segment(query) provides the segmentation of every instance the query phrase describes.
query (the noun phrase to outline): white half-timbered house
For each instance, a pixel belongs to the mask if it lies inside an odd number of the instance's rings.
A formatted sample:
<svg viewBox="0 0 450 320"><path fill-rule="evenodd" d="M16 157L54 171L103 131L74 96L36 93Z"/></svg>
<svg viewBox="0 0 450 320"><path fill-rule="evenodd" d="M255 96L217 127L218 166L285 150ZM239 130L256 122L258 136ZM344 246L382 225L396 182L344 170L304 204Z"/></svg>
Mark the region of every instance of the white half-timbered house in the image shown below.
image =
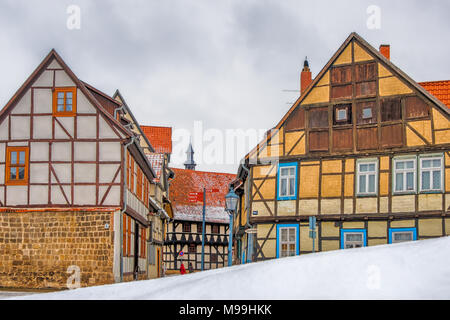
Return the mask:
<svg viewBox="0 0 450 320"><path fill-rule="evenodd" d="M0 112L0 259L7 262L0 265L0 287L65 287L79 279L82 286L148 278L147 247L149 215L153 210L149 198L150 185L156 176L140 145L138 137L128 127L128 121L124 118L121 103L80 80L53 49Z"/></svg>

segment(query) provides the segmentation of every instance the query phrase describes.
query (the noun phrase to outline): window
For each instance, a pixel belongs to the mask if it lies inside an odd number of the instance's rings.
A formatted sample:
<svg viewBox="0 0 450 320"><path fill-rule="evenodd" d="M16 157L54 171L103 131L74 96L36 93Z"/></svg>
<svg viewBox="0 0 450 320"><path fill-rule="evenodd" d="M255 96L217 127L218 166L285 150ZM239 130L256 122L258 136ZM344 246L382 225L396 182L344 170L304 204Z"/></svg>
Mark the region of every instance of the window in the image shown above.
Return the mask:
<svg viewBox="0 0 450 320"><path fill-rule="evenodd" d="M189 244L188 251L190 253L196 253L196 244Z"/></svg>
<svg viewBox="0 0 450 320"><path fill-rule="evenodd" d="M203 231L202 227L203 227L202 223L198 223L197 226L197 233L202 233L202 229Z"/></svg>
<svg viewBox="0 0 450 320"><path fill-rule="evenodd" d="M28 147L7 147L6 171L5 176L7 185L23 185L28 183L28 157L29 151Z"/></svg>
<svg viewBox="0 0 450 320"><path fill-rule="evenodd" d="M218 261L218 255L215 253L211 253L210 260L210 262L217 263Z"/></svg>
<svg viewBox="0 0 450 320"><path fill-rule="evenodd" d="M279 164L278 175L279 179L278 184L278 200L292 200L296 198L296 185L297 167L297 163L285 163Z"/></svg>
<svg viewBox="0 0 450 320"><path fill-rule="evenodd" d="M361 102L357 103L357 114L356 116L358 125L374 124L377 123L377 113L376 102L374 101L367 101L365 102Z"/></svg>
<svg viewBox="0 0 450 320"><path fill-rule="evenodd" d="M346 230L341 230L341 249L361 248L366 246L366 230L364 229L348 229Z"/></svg>
<svg viewBox="0 0 450 320"><path fill-rule="evenodd" d="M217 234L219 233L219 226L217 225L213 225L212 228L212 233Z"/></svg>
<svg viewBox="0 0 450 320"><path fill-rule="evenodd" d="M143 227L141 227L140 230L140 257L145 258L146 254L146 229Z"/></svg>
<svg viewBox="0 0 450 320"><path fill-rule="evenodd" d="M394 193L411 192L415 192L416 188L416 159L394 159Z"/></svg>
<svg viewBox="0 0 450 320"><path fill-rule="evenodd" d="M352 124L351 113L351 105L347 104L345 105L338 105L334 107L334 125Z"/></svg>
<svg viewBox="0 0 450 320"><path fill-rule="evenodd" d="M363 162L358 162L357 165L358 170L357 187L357 195L375 195L377 192L377 161L365 161Z"/></svg>
<svg viewBox="0 0 450 320"><path fill-rule="evenodd" d="M426 157L420 159L420 181L421 191L443 191L443 160L442 155L438 157Z"/></svg>
<svg viewBox="0 0 450 320"><path fill-rule="evenodd" d="M362 110L362 119L371 119L373 117L372 112L372 108L370 107L364 107Z"/></svg>
<svg viewBox="0 0 450 320"><path fill-rule="evenodd" d="M74 116L76 112L76 87L71 87L69 88L55 88L53 95L53 114L56 116Z"/></svg>
<svg viewBox="0 0 450 320"><path fill-rule="evenodd" d="M277 258L279 258L298 255L298 225L277 225L277 240L278 244L277 251Z"/></svg>
<svg viewBox="0 0 450 320"><path fill-rule="evenodd" d="M417 239L417 233L416 228L396 228L394 229L389 229L389 243L396 243L412 241L416 241Z"/></svg>
<svg viewBox="0 0 450 320"><path fill-rule="evenodd" d="M183 232L190 233L191 231L191 227L190 223L183 223Z"/></svg>

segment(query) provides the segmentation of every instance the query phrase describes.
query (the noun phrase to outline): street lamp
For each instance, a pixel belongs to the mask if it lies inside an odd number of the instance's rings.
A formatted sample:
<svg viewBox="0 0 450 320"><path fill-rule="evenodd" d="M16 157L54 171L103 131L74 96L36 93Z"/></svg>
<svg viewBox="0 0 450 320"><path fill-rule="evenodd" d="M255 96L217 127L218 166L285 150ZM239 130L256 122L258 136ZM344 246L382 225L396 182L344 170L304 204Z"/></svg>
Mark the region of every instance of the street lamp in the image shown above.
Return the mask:
<svg viewBox="0 0 450 320"><path fill-rule="evenodd" d="M236 210L239 197L236 194L231 186L228 193L225 197L226 211L229 213L230 217L229 228L230 236L229 234L228 253L228 266L232 266L232 247L233 225L233 219L234 213Z"/></svg>

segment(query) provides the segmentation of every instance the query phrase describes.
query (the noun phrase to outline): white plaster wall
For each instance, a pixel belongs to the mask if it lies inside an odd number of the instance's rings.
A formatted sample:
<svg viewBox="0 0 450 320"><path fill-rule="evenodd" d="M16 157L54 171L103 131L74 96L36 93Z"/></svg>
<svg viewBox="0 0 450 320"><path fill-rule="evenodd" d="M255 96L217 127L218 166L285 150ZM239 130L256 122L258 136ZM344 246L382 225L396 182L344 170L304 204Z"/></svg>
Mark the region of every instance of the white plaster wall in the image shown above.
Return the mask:
<svg viewBox="0 0 450 320"><path fill-rule="evenodd" d="M11 114L29 114L31 109L31 89L28 89L24 95L18 102L11 111Z"/></svg>
<svg viewBox="0 0 450 320"><path fill-rule="evenodd" d="M74 204L77 205L95 205L96 195L96 187L94 186L74 186Z"/></svg>
<svg viewBox="0 0 450 320"><path fill-rule="evenodd" d="M77 183L95 183L96 179L96 165L94 164L81 164L75 163L74 166L74 181Z"/></svg>
<svg viewBox="0 0 450 320"><path fill-rule="evenodd" d="M51 139L52 137L52 117L50 116L34 116L33 119L33 138L36 139Z"/></svg>
<svg viewBox="0 0 450 320"><path fill-rule="evenodd" d="M78 116L77 119L77 138L81 138L94 139L97 137L96 122L96 117L94 116Z"/></svg>
<svg viewBox="0 0 450 320"><path fill-rule="evenodd" d="M4 200L5 199L4 196L4 192L5 188L4 186L0 186L0 200L3 204L5 203Z"/></svg>
<svg viewBox="0 0 450 320"><path fill-rule="evenodd" d="M30 163L30 171L29 175L30 183L48 183L48 174L49 168L48 164L36 164Z"/></svg>
<svg viewBox="0 0 450 320"><path fill-rule="evenodd" d="M72 152L71 147L71 143L69 142L54 142L52 145L52 160L55 161L71 161Z"/></svg>
<svg viewBox="0 0 450 320"><path fill-rule="evenodd" d="M49 71L45 70L33 84L33 86L50 87L54 86L53 85L53 71Z"/></svg>
<svg viewBox="0 0 450 320"><path fill-rule="evenodd" d="M56 185L52 185L54 186L51 186L51 200L52 204L68 204L61 190L60 186ZM66 189L65 191L66 196L68 199L70 204L70 192L66 192Z"/></svg>
<svg viewBox="0 0 450 320"><path fill-rule="evenodd" d="M28 142L24 141L12 141L8 142L7 146L28 146Z"/></svg>
<svg viewBox="0 0 450 320"><path fill-rule="evenodd" d="M30 137L30 117L28 116L11 116L11 138L12 140L21 139L29 139Z"/></svg>
<svg viewBox="0 0 450 320"><path fill-rule="evenodd" d="M53 112L52 108L52 91L49 89L34 89L34 108L33 112L36 114L43 113L51 114Z"/></svg>
<svg viewBox="0 0 450 320"><path fill-rule="evenodd" d="M121 143L119 142L101 142L99 146L100 156L100 161L121 161Z"/></svg>
<svg viewBox="0 0 450 320"><path fill-rule="evenodd" d="M46 186L36 186L32 185L31 187L30 185L30 203L31 205L36 204L34 205L41 204L47 204L48 202L48 185Z"/></svg>
<svg viewBox="0 0 450 320"><path fill-rule="evenodd" d="M81 113L96 114L97 112L96 110L91 104L85 96L81 91L79 88L77 91L77 113Z"/></svg>
<svg viewBox="0 0 450 320"><path fill-rule="evenodd" d="M49 143L45 142L33 142L31 143L30 144L30 161L48 161L49 153Z"/></svg>
<svg viewBox="0 0 450 320"><path fill-rule="evenodd" d="M103 203L105 205L119 205L120 203L120 186L112 186L108 194ZM102 200L108 187L106 186L100 186L99 189L99 202Z"/></svg>
<svg viewBox="0 0 450 320"><path fill-rule="evenodd" d="M112 179L114 178L114 174L115 174L120 165L116 164L100 164L99 167L99 182L102 183L109 183L113 182ZM120 181L120 177L121 173L119 172L114 182Z"/></svg>
<svg viewBox="0 0 450 320"><path fill-rule="evenodd" d="M58 139L70 139L70 137L74 137L74 117L58 117L58 121L62 124L63 128L71 135L69 137L67 134L58 123L55 123L55 138Z"/></svg>
<svg viewBox="0 0 450 320"><path fill-rule="evenodd" d="M49 64L47 68L57 69L58 68L62 68L60 64L55 60L57 59L53 59L51 63Z"/></svg>
<svg viewBox="0 0 450 320"><path fill-rule="evenodd" d="M100 138L104 139L105 138L118 138L117 134L113 131L108 123L105 121L101 115L99 118L99 134Z"/></svg>
<svg viewBox="0 0 450 320"><path fill-rule="evenodd" d="M74 145L74 157L75 161L95 161L96 159L96 143L94 142L75 142Z"/></svg>
<svg viewBox="0 0 450 320"><path fill-rule="evenodd" d="M9 126L8 117L6 117L0 125L0 140L8 140L9 138Z"/></svg>
<svg viewBox="0 0 450 320"><path fill-rule="evenodd" d="M55 71L55 86L60 87L71 87L76 86L76 85L67 74L65 71L61 70L57 71Z"/></svg>
<svg viewBox="0 0 450 320"><path fill-rule="evenodd" d="M5 162L6 150L6 144L4 143L0 143L0 162Z"/></svg>
<svg viewBox="0 0 450 320"><path fill-rule="evenodd" d="M71 169L71 164L52 164L54 170L58 178L60 183L71 183L71 176L72 178ZM51 182L53 183L57 183L56 179L54 178L53 173L51 177Z"/></svg>
<svg viewBox="0 0 450 320"><path fill-rule="evenodd" d="M27 203L27 198L28 186L7 186L7 201L6 205L26 205Z"/></svg>
<svg viewBox="0 0 450 320"><path fill-rule="evenodd" d="M5 169L5 165L1 164L3 165L0 165L0 184L4 184L5 182L5 173L6 175Z"/></svg>

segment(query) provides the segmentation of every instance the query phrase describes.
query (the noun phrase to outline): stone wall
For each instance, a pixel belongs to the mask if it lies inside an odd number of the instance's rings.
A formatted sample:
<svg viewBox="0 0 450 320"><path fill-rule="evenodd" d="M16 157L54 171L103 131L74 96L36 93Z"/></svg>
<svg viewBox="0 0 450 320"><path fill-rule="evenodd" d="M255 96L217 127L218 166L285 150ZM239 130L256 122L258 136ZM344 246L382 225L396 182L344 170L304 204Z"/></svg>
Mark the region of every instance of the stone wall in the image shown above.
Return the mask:
<svg viewBox="0 0 450 320"><path fill-rule="evenodd" d="M27 212L23 209L23 212L0 212L0 287L19 288L49 288L62 289L67 288L67 282L74 283L74 270L80 269L80 283L82 287L87 286L114 283L113 266L114 243L113 238L113 212L97 211L59 211Z"/></svg>

